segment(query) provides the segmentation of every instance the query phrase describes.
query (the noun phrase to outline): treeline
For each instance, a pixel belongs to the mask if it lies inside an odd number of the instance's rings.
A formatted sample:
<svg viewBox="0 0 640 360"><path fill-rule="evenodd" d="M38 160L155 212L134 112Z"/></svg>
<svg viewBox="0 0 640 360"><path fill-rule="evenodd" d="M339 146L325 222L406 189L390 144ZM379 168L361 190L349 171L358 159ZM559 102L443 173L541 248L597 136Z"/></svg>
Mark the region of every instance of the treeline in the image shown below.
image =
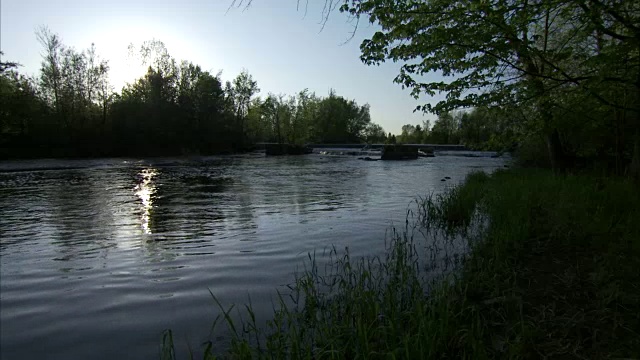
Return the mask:
<svg viewBox="0 0 640 360"><path fill-rule="evenodd" d="M628 109L611 107L601 104L599 100L584 95L581 102L565 108L568 104L561 104L561 99L554 99L559 102L554 107L554 122L558 128L555 137L551 139L545 134L548 130L536 115L538 108L531 104L515 106L490 107L484 106L471 109L440 113L434 123L426 121L421 125L403 125L401 134L394 137L398 143L445 144L461 144L472 150L508 151L514 153L523 165L531 166L552 167L550 153L554 146L556 154L560 159L562 167L595 170L600 172L622 174L629 173L634 151L636 132L635 112ZM632 93L616 89L624 97L620 100L631 101Z"/></svg>
<svg viewBox="0 0 640 360"><path fill-rule="evenodd" d="M369 105L359 106L355 101L345 99L331 91L327 97L320 97L306 89L293 96L288 96L269 94L265 99L257 98L251 102L247 117L249 137L256 140L270 142L279 142L296 144L313 143L350 143L379 142L385 140L385 131L378 125L371 122Z"/></svg>
<svg viewBox="0 0 640 360"><path fill-rule="evenodd" d="M564 99L556 98L557 102L553 108L554 120L557 131L552 131L553 136L545 134L549 131L537 116L538 109L533 103L510 106L492 107L483 106L471 109L440 113L433 124L428 120L421 125L405 124L400 135L389 137L388 142L434 144L461 144L472 150L512 151L523 165L547 167L553 167L552 155L558 157L556 167L587 169L619 174L630 173L635 149L638 145L637 137L638 131L635 112L629 109L604 105L597 99L582 94L579 103L563 103ZM628 101L631 105L633 92L619 87L620 101Z"/></svg>
<svg viewBox="0 0 640 360"><path fill-rule="evenodd" d="M219 73L215 75L188 61L179 62L171 56L163 43L156 40L146 42L133 51L138 53L148 72L125 87L118 94L109 82L109 62L98 56L94 45L82 52L64 45L59 36L42 27L36 34L42 47L42 62L39 75L31 77L18 73L18 63L3 62L0 67L0 157L166 155L227 153L250 150L257 142L320 143L344 143L377 142L386 137L383 128L371 122L369 107L344 98L332 91L324 98L306 90L292 96L270 94L260 98L258 84L248 72L244 71L231 81L223 82Z"/></svg>
<svg viewBox="0 0 640 360"><path fill-rule="evenodd" d="M444 112L439 115L432 126L430 120L424 121L422 125L416 125L408 124L403 126L401 134L394 137L397 143L432 144L461 144L473 150L513 151L517 148L518 140L515 132L517 128L515 122L516 118L496 109L490 109L483 107L464 111Z"/></svg>

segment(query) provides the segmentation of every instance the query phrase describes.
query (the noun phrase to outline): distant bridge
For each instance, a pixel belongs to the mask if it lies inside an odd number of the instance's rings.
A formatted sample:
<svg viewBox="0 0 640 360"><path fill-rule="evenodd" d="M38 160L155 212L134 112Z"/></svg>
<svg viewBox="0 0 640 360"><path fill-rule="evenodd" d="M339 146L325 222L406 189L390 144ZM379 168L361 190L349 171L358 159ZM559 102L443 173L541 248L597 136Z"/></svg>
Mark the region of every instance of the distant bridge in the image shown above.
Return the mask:
<svg viewBox="0 0 640 360"><path fill-rule="evenodd" d="M308 144L306 145L312 148L324 149L329 148L352 149L361 149L366 146L370 149L381 149L385 144L352 144ZM463 145L443 144L401 144L401 145L418 148L424 148L422 149L430 148L436 151L465 151L469 150ZM262 148L268 144L277 144L275 143L259 143L256 145Z"/></svg>

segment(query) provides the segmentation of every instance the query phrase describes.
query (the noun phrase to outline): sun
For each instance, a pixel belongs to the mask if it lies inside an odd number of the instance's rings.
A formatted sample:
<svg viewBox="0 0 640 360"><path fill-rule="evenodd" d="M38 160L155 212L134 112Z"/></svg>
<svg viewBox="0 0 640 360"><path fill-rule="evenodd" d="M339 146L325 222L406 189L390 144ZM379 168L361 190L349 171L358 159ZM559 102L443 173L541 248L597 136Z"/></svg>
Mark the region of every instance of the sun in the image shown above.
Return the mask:
<svg viewBox="0 0 640 360"><path fill-rule="evenodd" d="M164 43L169 53L179 64L181 60L188 60L197 63L199 59L209 61L216 56L208 54L206 50L207 46L198 43L194 33L189 33L190 29L183 29L163 21L131 15L117 18L110 18L102 22L81 36L81 40L85 48L89 47L91 43L95 44L97 53L104 59L108 60L110 69L109 74L110 82L118 93L127 83L131 83L146 74L147 66L143 65L138 52L143 42L151 40L159 40ZM131 52L128 45L134 45Z"/></svg>
<svg viewBox="0 0 640 360"><path fill-rule="evenodd" d="M146 72L146 66L143 65L138 53L138 49L143 42L149 40L156 39L164 41L162 36L166 36L167 30L152 23L146 23L128 24L116 21L108 26L104 27L98 32L94 33L91 41L95 44L97 52L100 54L101 58L108 60L110 69L109 74L111 85L118 91L128 83L130 83L143 76Z"/></svg>

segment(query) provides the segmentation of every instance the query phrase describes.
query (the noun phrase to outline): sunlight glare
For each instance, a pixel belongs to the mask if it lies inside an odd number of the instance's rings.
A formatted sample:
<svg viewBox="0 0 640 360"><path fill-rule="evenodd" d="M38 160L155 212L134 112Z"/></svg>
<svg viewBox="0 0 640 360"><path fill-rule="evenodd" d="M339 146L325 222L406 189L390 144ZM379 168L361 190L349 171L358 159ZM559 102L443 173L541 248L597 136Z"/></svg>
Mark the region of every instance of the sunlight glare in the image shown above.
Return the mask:
<svg viewBox="0 0 640 360"><path fill-rule="evenodd" d="M112 28L107 31L100 33L95 41L97 49L103 58L108 60L110 69L109 74L110 81L115 90L119 92L127 83L132 83L138 78L144 75L146 69L137 58L130 56L128 48L129 44L140 44L150 35L148 30L146 31L135 26L122 27Z"/></svg>
<svg viewBox="0 0 640 360"><path fill-rule="evenodd" d="M138 176L143 181L135 187L136 192L134 193L138 196L142 203L141 225L142 229L145 234L151 234L152 232L150 226L151 211L153 207L153 201L152 197L157 190L152 178L158 174L157 169L149 168L141 171Z"/></svg>
<svg viewBox="0 0 640 360"><path fill-rule="evenodd" d="M132 83L146 74L147 66L143 65L138 53L140 46L146 41L157 39L164 42L171 56L175 58L178 63L182 59L190 59L195 52L194 46L184 34L172 32L168 27L157 26L153 23L147 23L143 22L138 24L134 21L123 21L119 23L114 23L98 33L92 34L92 40L95 44L98 52L102 58L108 60L110 68L109 75L110 81L115 90L119 92L127 83ZM129 51L129 44L134 45L134 52Z"/></svg>

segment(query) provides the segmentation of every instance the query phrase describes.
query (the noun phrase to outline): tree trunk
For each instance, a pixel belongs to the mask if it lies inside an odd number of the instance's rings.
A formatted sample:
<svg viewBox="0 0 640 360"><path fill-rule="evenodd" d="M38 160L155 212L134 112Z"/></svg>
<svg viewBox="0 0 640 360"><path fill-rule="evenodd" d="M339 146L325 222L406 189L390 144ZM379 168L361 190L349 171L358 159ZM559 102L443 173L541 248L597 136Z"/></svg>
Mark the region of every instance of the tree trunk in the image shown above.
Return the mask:
<svg viewBox="0 0 640 360"><path fill-rule="evenodd" d="M635 103L636 106L635 111L636 114L635 119L635 129L634 148L632 156L632 160L630 165L629 172L631 176L636 182L640 184L640 73L639 73L636 80L635 89L635 96L636 94Z"/></svg>
<svg viewBox="0 0 640 360"><path fill-rule="evenodd" d="M563 174L566 170L566 164L564 152L560 138L557 128L554 128L547 136L547 148L551 166L555 174Z"/></svg>
<svg viewBox="0 0 640 360"><path fill-rule="evenodd" d="M546 131L546 136L547 148L550 164L554 173L557 174L561 174L565 172L566 168L566 161L564 152L558 129L553 123L553 113L550 111L551 105L548 100L543 100L540 104L539 108L541 117Z"/></svg>
<svg viewBox="0 0 640 360"><path fill-rule="evenodd" d="M634 142L634 147L632 156L632 160L630 165L629 172L630 176L637 182L640 183L640 133L637 129L636 132Z"/></svg>
<svg viewBox="0 0 640 360"><path fill-rule="evenodd" d="M107 110L107 106L106 102L103 102L102 111L102 122L103 130L106 130L106 126Z"/></svg>
<svg viewBox="0 0 640 360"><path fill-rule="evenodd" d="M280 127L279 110L276 110L276 122L277 138L278 144L282 144L281 130Z"/></svg>

